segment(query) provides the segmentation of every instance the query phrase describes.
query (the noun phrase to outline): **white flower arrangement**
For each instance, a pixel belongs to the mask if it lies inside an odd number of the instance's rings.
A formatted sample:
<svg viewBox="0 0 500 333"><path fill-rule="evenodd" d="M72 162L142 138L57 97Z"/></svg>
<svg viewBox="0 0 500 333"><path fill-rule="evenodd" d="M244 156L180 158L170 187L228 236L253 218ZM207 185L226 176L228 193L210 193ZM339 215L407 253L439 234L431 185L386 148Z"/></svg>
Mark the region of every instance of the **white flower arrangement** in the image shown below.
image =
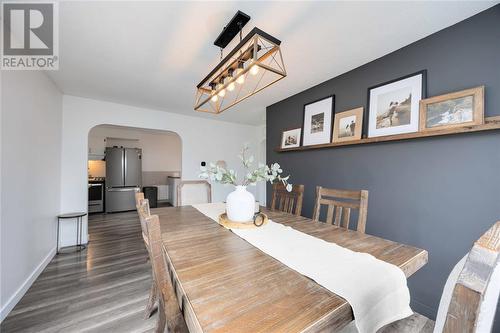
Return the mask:
<svg viewBox="0 0 500 333"><path fill-rule="evenodd" d="M231 169L227 170L224 168L211 162L208 167L201 166L200 171L199 178L214 181L223 184L230 184L236 186L240 185L245 186L251 185L255 186L257 182L262 181L273 183L277 181L282 182L288 192L292 191L292 184L288 183L289 176L283 177L281 175L283 171L278 163L274 163L269 166L261 163L252 171L250 170L254 161L254 157L252 156L247 157L249 147L245 146L238 157L242 162L247 173L241 183L238 183L236 172Z"/></svg>

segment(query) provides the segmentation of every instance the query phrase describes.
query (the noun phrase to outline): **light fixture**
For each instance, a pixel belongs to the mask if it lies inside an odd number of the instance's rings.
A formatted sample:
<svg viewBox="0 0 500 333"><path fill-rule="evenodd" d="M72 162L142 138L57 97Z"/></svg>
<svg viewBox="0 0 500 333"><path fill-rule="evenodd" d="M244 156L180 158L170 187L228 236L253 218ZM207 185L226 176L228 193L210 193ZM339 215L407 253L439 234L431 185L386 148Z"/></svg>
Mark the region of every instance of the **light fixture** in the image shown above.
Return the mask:
<svg viewBox="0 0 500 333"><path fill-rule="evenodd" d="M262 90L286 76L286 72L280 47L281 41L258 28L254 28L242 39L242 28L251 18L247 15L239 11L225 27L214 43L217 46L221 48L221 61L197 86L197 91L194 109L201 112L220 113ZM222 51L238 33L241 41L223 59Z"/></svg>

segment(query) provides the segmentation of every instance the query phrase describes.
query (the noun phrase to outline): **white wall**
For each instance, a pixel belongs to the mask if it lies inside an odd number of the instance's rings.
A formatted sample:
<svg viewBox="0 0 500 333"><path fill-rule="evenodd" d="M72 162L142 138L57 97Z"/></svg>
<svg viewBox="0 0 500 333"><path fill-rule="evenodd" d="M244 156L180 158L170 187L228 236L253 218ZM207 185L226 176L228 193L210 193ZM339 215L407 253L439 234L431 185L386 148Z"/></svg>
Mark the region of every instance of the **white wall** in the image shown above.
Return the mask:
<svg viewBox="0 0 500 333"><path fill-rule="evenodd" d="M59 213L60 197L60 175L62 104L62 96L58 89L46 75L38 71L2 71L1 173L1 223L0 227L1 241L1 261L0 272L1 280L0 299L2 320L27 290L55 253L56 239L56 217Z"/></svg>
<svg viewBox="0 0 500 333"><path fill-rule="evenodd" d="M133 148L142 148L142 172L155 171L181 171L181 139L176 133L163 131L148 131L130 128L123 128L115 126L97 126L90 131L89 138L89 145L96 144L108 147L115 145ZM96 147L89 147L90 151L95 151L101 149ZM127 140L108 139L110 138L133 139L138 141ZM107 142L103 141L108 138Z"/></svg>
<svg viewBox="0 0 500 333"><path fill-rule="evenodd" d="M267 162L266 153L266 125L256 126L256 131L257 139L256 143L255 156L258 160L260 163L268 164L272 162ZM258 196L258 201L260 201L260 204L266 206L266 183L261 182L256 185L256 199Z"/></svg>
<svg viewBox="0 0 500 333"><path fill-rule="evenodd" d="M62 212L71 211L87 211L87 166L88 136L89 132L94 126L103 124L172 131L180 136L182 143L182 179L198 179L200 161L210 161L225 160L229 166L243 174L237 155L245 142L253 147L257 153L258 148L257 139L259 131L257 127L181 115L179 114L153 110L65 95L63 99L63 140L61 165L62 169L61 184L61 208ZM232 188L228 186L216 184L213 187L213 201L223 201ZM71 244L75 242L75 236L68 231L64 231L64 245ZM251 189L255 194L255 187Z"/></svg>

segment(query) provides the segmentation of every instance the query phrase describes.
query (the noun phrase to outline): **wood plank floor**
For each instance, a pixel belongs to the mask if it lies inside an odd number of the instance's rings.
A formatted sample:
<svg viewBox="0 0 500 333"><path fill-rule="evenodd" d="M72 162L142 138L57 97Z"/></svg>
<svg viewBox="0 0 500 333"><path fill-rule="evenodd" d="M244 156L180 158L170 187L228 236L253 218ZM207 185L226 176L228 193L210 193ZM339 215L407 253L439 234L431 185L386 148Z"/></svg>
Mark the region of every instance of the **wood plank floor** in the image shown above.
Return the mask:
<svg viewBox="0 0 500 333"><path fill-rule="evenodd" d="M136 212L131 212L103 215L91 215L89 219L89 232L90 242L88 248L81 252L62 254L55 256L21 300L2 323L0 329L1 333L17 332L152 332L156 323L156 314L147 320L144 319L144 311L151 284L151 269L141 235L140 223Z"/></svg>

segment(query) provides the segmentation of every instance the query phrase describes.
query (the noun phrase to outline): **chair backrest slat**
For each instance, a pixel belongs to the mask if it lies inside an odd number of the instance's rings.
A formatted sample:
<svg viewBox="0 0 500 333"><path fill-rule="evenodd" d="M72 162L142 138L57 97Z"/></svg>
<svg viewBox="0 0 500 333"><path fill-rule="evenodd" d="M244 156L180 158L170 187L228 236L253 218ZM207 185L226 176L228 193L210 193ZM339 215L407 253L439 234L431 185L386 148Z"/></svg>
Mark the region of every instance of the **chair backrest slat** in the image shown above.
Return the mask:
<svg viewBox="0 0 500 333"><path fill-rule="evenodd" d="M342 219L343 223L342 227L346 228L347 229L349 228L350 216L351 208L349 207L343 207L342 212Z"/></svg>
<svg viewBox="0 0 500 333"><path fill-rule="evenodd" d="M473 247L469 253L462 270L459 275L453 290L451 301L446 316L443 332L447 333L456 332L476 332L485 331L487 327L478 327L478 320L487 289L493 273L499 264L500 238L500 221L498 221L484 234L474 243ZM488 311L494 311L494 309L485 309ZM492 323L483 323L480 324L488 325ZM493 314L491 321L495 318Z"/></svg>
<svg viewBox="0 0 500 333"><path fill-rule="evenodd" d="M206 203L212 203L211 192L211 184L204 180L192 180L190 181L182 181L178 184L177 189L177 206L189 205L193 204Z"/></svg>
<svg viewBox="0 0 500 333"><path fill-rule="evenodd" d="M140 203L145 199L144 198L144 193L142 192L136 192L135 194L135 198L136 206L141 204Z"/></svg>
<svg viewBox="0 0 500 333"><path fill-rule="evenodd" d="M274 183L273 188L271 206L271 210L277 210L299 216L301 215L302 205L303 201L304 185L292 185L292 191L288 192L285 187L282 183Z"/></svg>
<svg viewBox="0 0 500 333"><path fill-rule="evenodd" d="M142 199L138 205L136 205L137 211L139 216L143 238L147 249L148 249L149 252L149 246L148 237L147 239L148 232L147 219L150 215L149 200L147 199Z"/></svg>
<svg viewBox="0 0 500 333"><path fill-rule="evenodd" d="M338 201L340 200L325 199L324 198L320 199L320 205L337 206L347 207L349 208L356 209L360 208L360 202Z"/></svg>
<svg viewBox="0 0 500 333"><path fill-rule="evenodd" d="M168 329L168 332L188 332L184 317L181 311L175 290L169 273L168 266L166 262L162 247L161 233L159 219L158 215L151 215L146 219L148 227L148 237L150 245L150 258L153 270L153 276L159 292L159 302L163 303L159 310L163 309Z"/></svg>
<svg viewBox="0 0 500 333"><path fill-rule="evenodd" d="M368 191L364 190L355 191L349 190L328 189L318 186L316 189L316 201L313 213L313 220L319 221L319 218L321 210L321 205L328 205L326 223L333 224L345 228L349 228L351 212L352 208L359 210L358 214L357 231L365 233L368 204Z"/></svg>
<svg viewBox="0 0 500 333"><path fill-rule="evenodd" d="M330 189L321 187L321 192L324 197L329 197L346 199L359 200L360 192L361 191L353 190L352 190Z"/></svg>
<svg viewBox="0 0 500 333"><path fill-rule="evenodd" d="M335 207L335 219L333 223L334 225L341 226L341 220L342 206L339 205Z"/></svg>
<svg viewBox="0 0 500 333"><path fill-rule="evenodd" d="M284 211L288 213L290 213L290 197L288 196L287 195L284 199Z"/></svg>
<svg viewBox="0 0 500 333"><path fill-rule="evenodd" d="M329 205L328 207L327 214L327 218L326 216L327 221L333 221L334 216L335 206L333 205Z"/></svg>

